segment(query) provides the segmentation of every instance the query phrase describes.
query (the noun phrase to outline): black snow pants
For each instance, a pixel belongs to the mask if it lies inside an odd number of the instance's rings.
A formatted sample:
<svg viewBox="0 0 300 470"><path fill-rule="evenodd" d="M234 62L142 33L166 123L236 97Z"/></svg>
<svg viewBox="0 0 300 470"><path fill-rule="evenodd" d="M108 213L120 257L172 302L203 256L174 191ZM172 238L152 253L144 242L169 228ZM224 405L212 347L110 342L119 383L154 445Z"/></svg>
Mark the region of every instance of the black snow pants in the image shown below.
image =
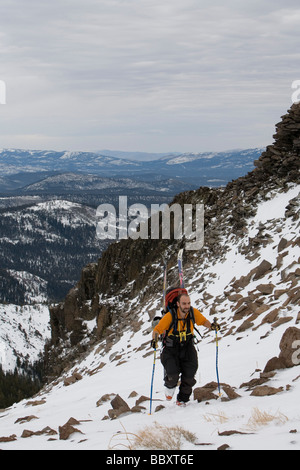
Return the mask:
<svg viewBox="0 0 300 470"><path fill-rule="evenodd" d="M198 361L197 352L194 345L193 340L187 342L182 344L179 343L168 346L168 341L162 352L161 357L161 361L164 368L164 382L166 387L170 389L176 387L180 378L179 392L176 399L183 402L188 402L192 391L192 387L197 383L194 377L198 368Z"/></svg>

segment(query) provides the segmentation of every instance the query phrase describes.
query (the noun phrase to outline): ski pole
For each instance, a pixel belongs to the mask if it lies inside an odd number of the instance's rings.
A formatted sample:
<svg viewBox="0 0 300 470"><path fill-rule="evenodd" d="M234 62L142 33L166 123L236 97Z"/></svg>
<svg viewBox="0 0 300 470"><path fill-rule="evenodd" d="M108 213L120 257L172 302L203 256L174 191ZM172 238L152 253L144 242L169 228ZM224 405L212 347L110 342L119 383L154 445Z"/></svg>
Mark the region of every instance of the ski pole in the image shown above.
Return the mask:
<svg viewBox="0 0 300 470"><path fill-rule="evenodd" d="M154 340L155 342L154 347L153 366L151 383L150 400L150 410L149 414L151 415L152 413L153 389L154 376L156 360L156 351L158 336ZM163 307L162 312L165 312L165 300L166 296L167 280L167 261L164 257L163 260L164 269L163 274Z"/></svg>
<svg viewBox="0 0 300 470"><path fill-rule="evenodd" d="M218 347L219 349L218 342L218 337L217 330L215 330L216 340L216 371L218 386L219 393L219 397L221 397L220 383L219 379L218 362ZM216 319L213 320L216 322Z"/></svg>
<svg viewBox="0 0 300 470"><path fill-rule="evenodd" d="M152 413L152 402L153 390L154 374L155 370L156 356L156 346L154 349L153 370L152 371L151 387L150 396L150 410L149 415L153 414Z"/></svg>

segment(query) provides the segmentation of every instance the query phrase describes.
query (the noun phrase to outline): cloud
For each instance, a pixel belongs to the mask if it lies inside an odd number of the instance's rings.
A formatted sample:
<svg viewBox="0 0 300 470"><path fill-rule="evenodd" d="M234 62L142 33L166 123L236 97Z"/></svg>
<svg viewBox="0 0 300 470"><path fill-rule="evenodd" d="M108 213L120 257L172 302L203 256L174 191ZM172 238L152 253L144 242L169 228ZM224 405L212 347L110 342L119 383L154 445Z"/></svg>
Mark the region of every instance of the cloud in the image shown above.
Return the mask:
<svg viewBox="0 0 300 470"><path fill-rule="evenodd" d="M1 146L17 146L43 147L92 149L109 147L127 150L164 151L196 151L264 145L270 143L275 123L290 105L291 83L298 78L299 50L299 23L300 9L295 1L286 0L282 9L282 1L255 0L248 4L236 0L207 2L200 0L167 0L163 3L157 0L56 0L50 2L27 0L26 5L20 0L2 0L0 8L0 41L1 67L0 78L7 84L7 104L0 107L0 116L2 139ZM33 137L24 139L24 135Z"/></svg>

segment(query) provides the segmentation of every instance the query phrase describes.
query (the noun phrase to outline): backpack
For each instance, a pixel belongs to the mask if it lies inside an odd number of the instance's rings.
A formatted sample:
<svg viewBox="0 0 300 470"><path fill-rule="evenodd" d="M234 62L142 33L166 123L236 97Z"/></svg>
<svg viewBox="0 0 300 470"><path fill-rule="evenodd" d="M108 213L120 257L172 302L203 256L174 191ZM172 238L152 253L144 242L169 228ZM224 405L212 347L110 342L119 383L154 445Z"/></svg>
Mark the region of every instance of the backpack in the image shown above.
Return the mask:
<svg viewBox="0 0 300 470"><path fill-rule="evenodd" d="M181 294L188 294L187 290L185 288L177 287L171 287L166 291L165 304L165 311L166 311L170 308L176 308L177 310L177 304L178 296Z"/></svg>
<svg viewBox="0 0 300 470"><path fill-rule="evenodd" d="M165 302L165 308L161 311L162 315L164 315L168 312L170 312L172 316L172 321L168 329L161 338L164 347L168 341L169 344L172 340L174 342L170 337L168 340L168 334L172 327L173 329L172 337L180 339L178 331L177 301L180 294L188 294L187 289L180 287L171 287L166 291ZM195 330L199 335L202 339L202 336L198 330L195 326L195 321L194 310L192 306L185 321L189 321L186 331L184 336L189 335L192 337L191 332L190 320L192 322ZM157 325L162 318L162 316L155 316L152 322L153 328ZM183 340L182 344L186 343Z"/></svg>
<svg viewBox="0 0 300 470"><path fill-rule="evenodd" d="M177 311L177 304L178 296L181 294L187 294L187 290L185 288L177 287L171 287L166 291L165 300L165 304L163 309L161 312L162 316L155 316L153 320L152 321L152 326L155 327L166 313L169 311L173 310Z"/></svg>
<svg viewBox="0 0 300 470"><path fill-rule="evenodd" d="M163 345L172 346L176 344L180 344L182 346L188 342L188 341L195 336L191 333L191 320L194 326L195 322L194 311L193 307L191 307L187 316L183 321L186 323L186 328L183 332L178 331L178 325L177 304L175 309L167 307L172 316L172 321L170 325L168 330L165 332L163 340ZM172 334L169 337L169 331L173 328Z"/></svg>
<svg viewBox="0 0 300 470"><path fill-rule="evenodd" d="M163 315L168 312L170 312L172 316L172 321L170 325L168 330L162 336L162 340L163 346L170 345L176 343L185 344L189 339L193 337L191 333L191 326L190 321L192 321L194 326L195 321L194 312L193 308L191 307L188 315L185 321L188 322L186 330L182 333L178 332L178 325L177 306L178 296L181 294L188 294L187 289L180 287L171 287L166 291L165 302L165 307L162 313ZM156 316L153 320L153 327L160 321L162 317ZM173 328L172 336L173 338L168 337L169 331Z"/></svg>

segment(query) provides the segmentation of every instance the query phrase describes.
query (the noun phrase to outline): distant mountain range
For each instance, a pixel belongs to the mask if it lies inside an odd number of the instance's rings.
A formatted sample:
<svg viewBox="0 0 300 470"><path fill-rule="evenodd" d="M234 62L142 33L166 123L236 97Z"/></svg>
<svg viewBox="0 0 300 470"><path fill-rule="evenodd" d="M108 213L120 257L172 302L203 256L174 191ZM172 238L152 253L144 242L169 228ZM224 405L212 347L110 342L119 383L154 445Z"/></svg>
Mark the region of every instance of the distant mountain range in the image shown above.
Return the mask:
<svg viewBox="0 0 300 470"><path fill-rule="evenodd" d="M225 186L227 182L244 175L252 169L254 160L258 159L264 149L253 149L214 153L156 154L105 151L97 152L64 152L6 149L0 151L0 296L0 302L20 304L62 299L80 276L82 267L87 261L96 262L110 242L96 239L96 207L103 203L110 203L117 207L120 195L128 196L128 204L141 203L146 205L170 203L176 194L197 189L201 186Z"/></svg>
<svg viewBox="0 0 300 470"><path fill-rule="evenodd" d="M172 179L161 181L148 182L126 177L121 178L103 177L97 175L77 173L70 172L52 175L22 188L22 191L28 193L37 193L41 192L46 193L79 192L81 191L90 192L101 192L109 190L115 191L116 190L139 190L144 192L149 191L156 191L165 192L174 191L174 187L176 186L176 192L188 189L188 183L183 182ZM190 183L190 190L194 186Z"/></svg>
<svg viewBox="0 0 300 470"><path fill-rule="evenodd" d="M262 154L263 148L236 150L220 152L157 154L118 152L104 151L107 155L95 152L51 151L12 149L1 149L0 154L0 192L55 191L74 190L94 190L112 188L116 185L129 188L136 187L138 181L144 189L145 183L151 183L151 189L158 191L166 191L166 187L179 184L177 192L202 186L221 186L232 180L244 175L253 169L253 162Z"/></svg>

